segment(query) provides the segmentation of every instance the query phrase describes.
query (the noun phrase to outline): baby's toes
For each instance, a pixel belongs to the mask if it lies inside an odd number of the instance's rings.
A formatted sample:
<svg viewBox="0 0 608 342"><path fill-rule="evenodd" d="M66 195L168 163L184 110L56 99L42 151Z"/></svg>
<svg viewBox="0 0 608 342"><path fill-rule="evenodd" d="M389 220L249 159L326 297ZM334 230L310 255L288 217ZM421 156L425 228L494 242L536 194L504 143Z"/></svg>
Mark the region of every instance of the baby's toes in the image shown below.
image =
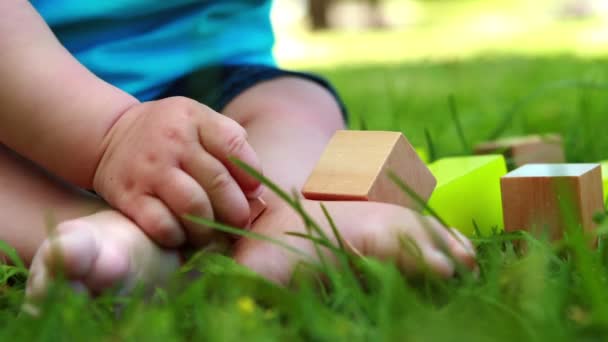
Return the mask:
<svg viewBox="0 0 608 342"><path fill-rule="evenodd" d="M30 267L26 290L26 297L31 300L36 300L43 297L50 281L50 276L46 266L45 265L43 259L39 253L37 253L34 258Z"/></svg>
<svg viewBox="0 0 608 342"><path fill-rule="evenodd" d="M62 227L58 231L56 235L46 240L38 250L32 262L30 269L30 276L28 280L27 295L31 298L38 298L44 295L51 280L60 276L73 282L76 288L82 287L78 282L89 273L93 266L97 257L98 251L98 247L94 238L86 229L69 229L69 227Z"/></svg>
<svg viewBox="0 0 608 342"><path fill-rule="evenodd" d="M396 261L398 267L406 274L414 277L429 273L437 275L444 278L448 278L454 275L455 268L453 260L450 258L429 239L414 231L409 230L402 226L398 226L391 229L385 230L381 230L372 234L365 234L363 247L364 249L358 252L364 255L378 258L382 260L392 260Z"/></svg>
<svg viewBox="0 0 608 342"><path fill-rule="evenodd" d="M119 249L115 244L99 242L100 246L97 257L86 275L82 279L83 284L90 290L97 293L118 285L123 285L130 287L122 283L128 280L130 271L130 261L129 257L125 251Z"/></svg>
<svg viewBox="0 0 608 342"><path fill-rule="evenodd" d="M433 248L427 247L422 250L422 261L426 266L428 271L441 277L445 278L449 278L453 276L455 268L452 260L439 250Z"/></svg>
<svg viewBox="0 0 608 342"><path fill-rule="evenodd" d="M446 228L438 221L432 217L428 217L430 224L426 228L435 246L439 249L450 255L455 259L454 261L470 268L474 268L476 265L476 254L472 243L464 235L454 228Z"/></svg>
<svg viewBox="0 0 608 342"><path fill-rule="evenodd" d="M86 222L76 222L70 221L60 225L57 230L57 235L51 237L44 242L41 248L42 256L45 265L52 275L61 275L68 279L79 279L85 277L90 271L95 262L99 252L99 247L95 238L91 230L90 224Z"/></svg>
<svg viewBox="0 0 608 342"><path fill-rule="evenodd" d="M468 238L467 238L461 233L456 229L450 227L448 232L446 229L447 237L445 238L447 241L447 246L451 255L458 262L467 267L473 269L476 265L476 253L472 244Z"/></svg>

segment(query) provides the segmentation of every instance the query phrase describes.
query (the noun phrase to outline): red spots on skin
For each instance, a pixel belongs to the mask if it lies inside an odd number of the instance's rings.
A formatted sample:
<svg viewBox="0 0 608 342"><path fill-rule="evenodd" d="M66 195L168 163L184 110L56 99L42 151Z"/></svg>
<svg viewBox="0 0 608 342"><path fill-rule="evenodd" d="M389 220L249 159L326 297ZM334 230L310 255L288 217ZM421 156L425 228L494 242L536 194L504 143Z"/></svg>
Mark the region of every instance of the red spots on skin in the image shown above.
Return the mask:
<svg viewBox="0 0 608 342"><path fill-rule="evenodd" d="M146 156L146 161L150 163L154 163L158 160L158 156L154 153L148 153Z"/></svg>
<svg viewBox="0 0 608 342"><path fill-rule="evenodd" d="M135 182L132 178L128 178L125 183L125 190L128 191L132 190L135 186Z"/></svg>
<svg viewBox="0 0 608 342"><path fill-rule="evenodd" d="M184 116L185 114L186 118L191 118L193 117L195 113L193 109L188 108L188 109L184 111Z"/></svg>
<svg viewBox="0 0 608 342"><path fill-rule="evenodd" d="M167 138L168 142L173 143L180 145L185 145L190 139L187 134L188 133L176 128L167 128L164 132L165 137Z"/></svg>
<svg viewBox="0 0 608 342"><path fill-rule="evenodd" d="M175 129L170 128L166 130L165 135L168 139L173 140L179 140L180 135L178 131Z"/></svg>

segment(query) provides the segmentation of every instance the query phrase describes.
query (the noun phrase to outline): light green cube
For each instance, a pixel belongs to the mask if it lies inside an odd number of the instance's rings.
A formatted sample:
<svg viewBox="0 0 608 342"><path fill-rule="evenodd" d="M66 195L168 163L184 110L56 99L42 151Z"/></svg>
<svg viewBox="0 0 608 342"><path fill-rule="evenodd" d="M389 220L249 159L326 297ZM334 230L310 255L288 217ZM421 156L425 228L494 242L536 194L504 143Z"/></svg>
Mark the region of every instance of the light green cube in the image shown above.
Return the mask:
<svg viewBox="0 0 608 342"><path fill-rule="evenodd" d="M426 164L428 164L429 160L429 154L426 148L424 147L415 147L415 150L418 155L422 161Z"/></svg>
<svg viewBox="0 0 608 342"><path fill-rule="evenodd" d="M606 198L608 197L608 160L600 162L602 175L603 190L604 196L604 202L606 202Z"/></svg>
<svg viewBox="0 0 608 342"><path fill-rule="evenodd" d="M448 225L456 228L467 236L473 236L475 231L473 219L483 235L489 235L494 227L501 231L504 227L502 213L500 178L507 173L505 158L501 155L486 155L482 156L455 157L440 159L428 166L437 180L437 185L430 198L428 203Z"/></svg>

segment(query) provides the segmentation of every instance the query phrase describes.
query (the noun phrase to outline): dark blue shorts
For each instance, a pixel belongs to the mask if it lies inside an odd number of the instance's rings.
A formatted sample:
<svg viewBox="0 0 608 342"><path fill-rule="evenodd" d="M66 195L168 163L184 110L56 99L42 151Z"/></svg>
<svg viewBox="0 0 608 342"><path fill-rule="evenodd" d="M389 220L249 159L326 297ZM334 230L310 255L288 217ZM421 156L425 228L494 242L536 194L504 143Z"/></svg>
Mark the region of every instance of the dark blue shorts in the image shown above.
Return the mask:
<svg viewBox="0 0 608 342"><path fill-rule="evenodd" d="M346 120L346 109L344 103L329 82L323 78L310 73L290 71L263 65L225 65L227 66L207 67L199 70L178 80L165 92L158 97L162 98L173 96L184 96L198 101L221 113L224 108L230 101L249 88L259 83L281 77L296 77L314 82L326 89L334 96L342 111L344 119Z"/></svg>

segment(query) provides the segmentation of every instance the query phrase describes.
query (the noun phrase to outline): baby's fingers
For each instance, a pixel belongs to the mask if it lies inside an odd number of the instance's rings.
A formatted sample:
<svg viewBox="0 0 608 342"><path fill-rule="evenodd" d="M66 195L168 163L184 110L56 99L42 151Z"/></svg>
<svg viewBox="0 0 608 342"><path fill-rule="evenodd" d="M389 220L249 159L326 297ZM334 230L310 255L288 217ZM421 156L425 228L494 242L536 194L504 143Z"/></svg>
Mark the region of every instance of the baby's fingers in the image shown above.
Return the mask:
<svg viewBox="0 0 608 342"><path fill-rule="evenodd" d="M252 146L248 143L246 130L235 121L222 115L216 115L212 120L208 120L199 133L201 143L206 150L223 164L248 198L257 198L260 194L261 186L260 182L238 166L228 159L234 158L242 161L255 169L261 173L261 164Z"/></svg>
<svg viewBox="0 0 608 342"><path fill-rule="evenodd" d="M168 181L158 185L155 190L156 194L168 205L171 210L180 220L186 231L187 238L189 243L196 246L201 246L209 242L215 231L191 221L184 217L186 215L191 215L211 220L215 219L212 206L207 194L195 179L180 169L173 169L169 172Z"/></svg>
<svg viewBox="0 0 608 342"><path fill-rule="evenodd" d="M182 164L182 168L204 189L211 203L214 217L219 221L237 227L244 227L248 225L249 217L249 205L243 192L226 167L211 155L201 148L199 151L195 151L187 156Z"/></svg>
<svg viewBox="0 0 608 342"><path fill-rule="evenodd" d="M161 246L173 248L182 245L185 241L185 234L179 222L169 208L158 198L147 195L141 195L135 199L133 204L129 208L126 213L132 220L136 222L149 237Z"/></svg>

